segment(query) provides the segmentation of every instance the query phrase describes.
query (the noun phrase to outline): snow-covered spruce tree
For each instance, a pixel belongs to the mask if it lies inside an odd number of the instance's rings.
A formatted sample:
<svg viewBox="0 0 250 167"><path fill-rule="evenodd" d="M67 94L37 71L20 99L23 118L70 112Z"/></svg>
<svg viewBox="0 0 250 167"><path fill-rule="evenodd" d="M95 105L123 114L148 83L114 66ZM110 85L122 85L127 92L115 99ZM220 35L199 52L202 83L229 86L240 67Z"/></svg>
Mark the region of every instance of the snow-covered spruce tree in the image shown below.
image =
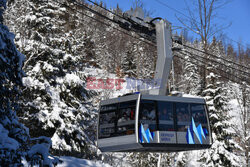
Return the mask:
<svg viewBox="0 0 250 167"><path fill-rule="evenodd" d="M14 34L10 33L7 27L2 24L2 13L6 6L6 1L0 0L0 65L0 166L23 166L24 164L29 165L38 165L51 166L53 161L48 158L51 139L44 137L40 137L36 139L31 139L29 135L29 130L24 125L20 123L16 114L19 109L19 103L20 89L22 86L22 78L24 75L22 68L25 56L18 51L14 43ZM33 143L32 147L32 141L39 142L39 144Z"/></svg>
<svg viewBox="0 0 250 167"><path fill-rule="evenodd" d="M232 113L231 113L234 117L235 123L233 128L235 133L234 140L238 143L239 147L239 149L234 151L242 155L242 159L241 166L244 166L249 167L250 158L249 153L250 155L250 96L249 98L250 90L250 86L245 83L239 84L233 83L229 83L229 86L230 92L228 92L228 96L231 97Z"/></svg>
<svg viewBox="0 0 250 167"><path fill-rule="evenodd" d="M201 88L200 87L201 78L199 74L199 68L196 64L198 64L198 62L192 58L194 56L188 53L183 54L185 55L181 54L183 55L179 55L185 59L185 60L181 62L183 65L183 71L181 71L181 79L178 84L177 84L180 89L180 91L182 91L188 94L197 95L200 91ZM187 48L185 49L189 50L187 51L192 53L193 51ZM193 47L193 45L196 47L197 44L189 44L190 45ZM197 63L195 64L193 62Z"/></svg>
<svg viewBox="0 0 250 167"><path fill-rule="evenodd" d="M208 83L209 83L204 91L205 98L207 102L209 115L212 134L213 142L211 149L204 151L199 161L202 162L202 166L217 167L224 167L239 166L237 156L232 152L234 148L234 144L232 138L233 134L231 129L232 123L228 114L228 100L226 96L226 89L223 83L219 81L219 76L211 72L207 77Z"/></svg>
<svg viewBox="0 0 250 167"><path fill-rule="evenodd" d="M25 88L23 92L22 105L23 107L20 114L25 125L29 127L31 136L36 137L42 135L47 136L52 138L52 143L53 153L59 155L73 155L88 158L94 158L96 150L93 142L95 134L96 113L89 99L96 93L85 89L86 76L84 72L85 67L89 65L86 60L87 56L91 57L92 52L86 49L86 45L90 45L85 41L90 41L80 20L85 18L80 19L75 10L76 6L69 0L58 1L48 0L43 1L31 0L21 0L19 1L10 1L9 5L8 18L13 18L7 22L12 25L11 29L17 33L17 37L16 42L22 53L28 56L24 65L24 69L27 75L23 80ZM15 15L19 15L18 19Z"/></svg>
<svg viewBox="0 0 250 167"><path fill-rule="evenodd" d="M225 76L230 79L235 79L232 75L228 75L231 74L237 75L239 74L235 73L236 71L231 68L226 67L229 66L235 68L232 64L227 61L225 61L225 59L228 60L229 56L226 57L226 55L224 47L222 43L222 41L217 41L215 37L214 36L211 45L210 43L209 49L209 53L215 55L219 57L224 57L224 61L223 59L216 59L216 57L209 55L208 54L208 58L212 60L216 60L215 62L211 62L213 63L215 68L212 70L215 70L221 73L222 76ZM220 78L221 81L229 81L225 78ZM228 72L229 74L227 74ZM226 72L223 72L224 71Z"/></svg>
<svg viewBox="0 0 250 167"><path fill-rule="evenodd" d="M15 46L14 41L14 34L10 33L7 27L2 24L2 21L0 21L0 166L8 166L21 165L21 158L25 156L25 151L27 151L27 147L26 147L29 136L28 129L23 126L18 120L16 115L16 111L18 108L18 98L20 93L19 89L22 84L21 78L22 78L24 74L21 68L23 64L24 59L24 55L18 52ZM6 8L6 1L0 0L0 16L2 19L3 8Z"/></svg>
<svg viewBox="0 0 250 167"><path fill-rule="evenodd" d="M156 56L157 56L156 52L156 48L154 48L154 47L142 42L143 41L138 41L137 43L133 43L134 50L133 50L136 62L136 76L140 79L151 79L153 74L154 74L154 70L156 61Z"/></svg>
<svg viewBox="0 0 250 167"><path fill-rule="evenodd" d="M127 51L126 55L125 55L122 68L123 68L125 76L132 78L135 78L136 74L136 62L134 57L132 53L132 51Z"/></svg>

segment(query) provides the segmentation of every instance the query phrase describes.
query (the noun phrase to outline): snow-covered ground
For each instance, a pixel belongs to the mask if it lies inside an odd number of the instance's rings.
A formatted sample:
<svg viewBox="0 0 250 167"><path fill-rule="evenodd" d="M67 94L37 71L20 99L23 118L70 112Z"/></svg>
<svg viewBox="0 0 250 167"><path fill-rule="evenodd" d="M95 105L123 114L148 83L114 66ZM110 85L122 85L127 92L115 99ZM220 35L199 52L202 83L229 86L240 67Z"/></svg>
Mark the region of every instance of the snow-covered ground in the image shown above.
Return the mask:
<svg viewBox="0 0 250 167"><path fill-rule="evenodd" d="M102 163L101 161L92 161L84 159L74 158L76 157L61 156L63 157L59 157L63 162L63 163L58 165L58 167L111 167L110 165Z"/></svg>

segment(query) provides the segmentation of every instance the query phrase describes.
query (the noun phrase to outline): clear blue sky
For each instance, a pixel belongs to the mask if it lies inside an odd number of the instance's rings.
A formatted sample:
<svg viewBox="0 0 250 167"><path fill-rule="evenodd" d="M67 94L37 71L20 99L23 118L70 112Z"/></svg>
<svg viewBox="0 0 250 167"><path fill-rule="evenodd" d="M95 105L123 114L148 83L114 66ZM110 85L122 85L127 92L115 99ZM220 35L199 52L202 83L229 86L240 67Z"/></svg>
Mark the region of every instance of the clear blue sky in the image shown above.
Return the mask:
<svg viewBox="0 0 250 167"><path fill-rule="evenodd" d="M217 12L220 17L216 22L225 25L231 22L232 24L231 26L223 31L226 35L228 37L232 39L237 42L241 40L244 47L246 47L247 44L250 45L250 0L230 0L232 1ZM153 11L153 17L161 17L166 19L171 22L175 26L182 26L175 16L183 16L178 13L164 6L157 1L159 1L166 4L171 7L187 15L185 0L142 0L147 10ZM133 0L101 0L106 3L107 8L114 8L118 3L120 8L124 11L129 10L133 3ZM186 1L191 8L193 0L186 0ZM231 42L235 47L238 44L232 41ZM190 31L188 36L193 36ZM226 42L230 42L228 38ZM100 0L96 0L99 1L100 3Z"/></svg>

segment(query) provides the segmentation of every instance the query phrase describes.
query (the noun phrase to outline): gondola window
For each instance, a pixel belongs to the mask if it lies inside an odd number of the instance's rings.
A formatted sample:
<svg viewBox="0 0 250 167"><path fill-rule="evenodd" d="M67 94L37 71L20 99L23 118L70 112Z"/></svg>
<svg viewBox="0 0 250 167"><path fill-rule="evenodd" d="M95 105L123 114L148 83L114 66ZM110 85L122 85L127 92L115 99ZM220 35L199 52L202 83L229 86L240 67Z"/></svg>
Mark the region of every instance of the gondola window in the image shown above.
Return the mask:
<svg viewBox="0 0 250 167"><path fill-rule="evenodd" d="M186 132L191 122L191 120L189 108L189 104L187 103L176 103L176 109L177 121L177 125L178 131L181 131Z"/></svg>
<svg viewBox="0 0 250 167"><path fill-rule="evenodd" d="M119 111L117 115L118 116L117 121L117 134L118 136L134 134L135 132L135 115L136 105L136 101L132 101L128 102L124 102L120 103Z"/></svg>
<svg viewBox="0 0 250 167"><path fill-rule="evenodd" d="M110 105L102 106L100 111L99 124L100 124L99 131L99 138L104 138L111 137L115 136L115 125L116 117L117 105L115 104Z"/></svg>
<svg viewBox="0 0 250 167"><path fill-rule="evenodd" d="M148 127L151 132L152 132L157 130L156 121L156 105L155 101L143 100L142 100L140 105L139 118L139 126L143 125L144 129L148 129Z"/></svg>
<svg viewBox="0 0 250 167"><path fill-rule="evenodd" d="M170 102L159 101L158 104L158 110L159 126L159 130L162 131L172 131L176 130L174 129L174 125L173 108L173 104L174 103Z"/></svg>

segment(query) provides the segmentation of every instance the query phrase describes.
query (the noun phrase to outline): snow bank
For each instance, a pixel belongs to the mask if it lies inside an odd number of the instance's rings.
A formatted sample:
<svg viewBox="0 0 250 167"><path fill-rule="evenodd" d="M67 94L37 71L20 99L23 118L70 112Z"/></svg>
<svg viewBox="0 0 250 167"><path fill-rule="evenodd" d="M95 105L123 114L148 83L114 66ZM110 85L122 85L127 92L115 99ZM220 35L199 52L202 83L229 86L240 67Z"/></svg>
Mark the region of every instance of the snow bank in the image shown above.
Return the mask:
<svg viewBox="0 0 250 167"><path fill-rule="evenodd" d="M77 158L73 157L72 157L63 156L58 158L64 162L62 164L58 164L58 166L56 167L111 167L111 166L107 164L103 164L102 162L98 161L93 161L82 159Z"/></svg>

